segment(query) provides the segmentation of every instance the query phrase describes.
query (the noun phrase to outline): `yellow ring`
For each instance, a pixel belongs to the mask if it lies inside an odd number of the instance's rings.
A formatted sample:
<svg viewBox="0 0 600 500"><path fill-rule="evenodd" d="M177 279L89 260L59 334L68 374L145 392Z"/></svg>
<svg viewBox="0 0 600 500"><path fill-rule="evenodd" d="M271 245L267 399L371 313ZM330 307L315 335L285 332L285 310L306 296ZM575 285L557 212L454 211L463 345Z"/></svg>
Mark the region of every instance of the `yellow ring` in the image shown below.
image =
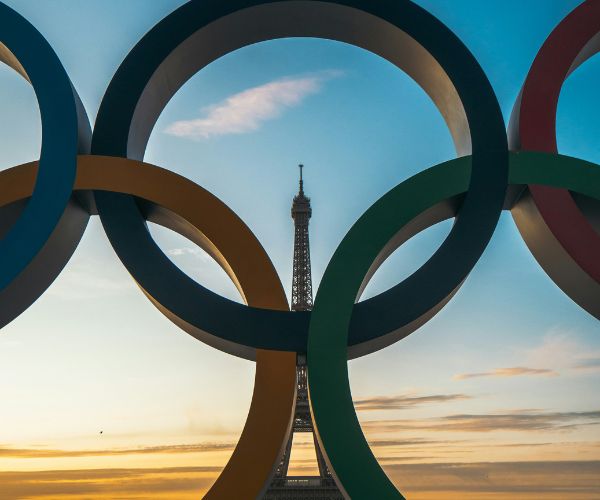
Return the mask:
<svg viewBox="0 0 600 500"><path fill-rule="evenodd" d="M77 173L74 188L75 194L90 213L95 213L91 191L102 190L131 194L151 204L154 209L149 219L161 222L161 209L175 214L194 228L196 234L185 233L192 240L213 256L232 279L247 304L255 307L288 310L288 304L279 278L268 256L256 238L240 218L215 196L192 182L172 172L144 162L123 158L85 155L78 158ZM245 425L237 445L228 463L204 498L211 499L237 499L256 498L268 487L273 471L280 460L289 434L295 401L296 381L296 354L291 352L257 350L255 384L251 404ZM0 172L0 207L31 197L37 171L37 161ZM169 312L151 299L161 312L170 317Z"/></svg>

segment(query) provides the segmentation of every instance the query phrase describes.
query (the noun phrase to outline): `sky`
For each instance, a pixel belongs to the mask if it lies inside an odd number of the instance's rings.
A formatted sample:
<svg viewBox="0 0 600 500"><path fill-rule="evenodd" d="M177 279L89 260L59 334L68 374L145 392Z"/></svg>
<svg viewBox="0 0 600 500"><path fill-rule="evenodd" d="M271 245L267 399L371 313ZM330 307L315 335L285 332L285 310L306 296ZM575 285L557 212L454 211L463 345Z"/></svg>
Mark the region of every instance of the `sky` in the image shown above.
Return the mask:
<svg viewBox="0 0 600 500"><path fill-rule="evenodd" d="M381 351L350 362L351 389L361 425L385 471L409 499L559 499L600 498L600 403L600 323L568 298L544 273L521 239L509 213L504 213L491 243L461 290L437 316L409 337ZM226 355L193 339L162 316L137 288L109 245L97 218L92 218L81 244L57 280L39 300L0 332L0 499L196 498L211 485L232 451L247 414L253 386L254 363ZM182 174L215 194L242 217L265 247L289 293L292 269L293 227L289 211L297 186L297 163L304 163L305 190L314 207L310 230L314 290L334 250L355 220L385 192L419 171L455 156L450 134L435 107L422 90L400 70L372 54L341 43L312 39L288 39L255 44L222 57L191 78L165 107L151 136L144 160ZM172 0L4 0L38 28L58 54L79 93L93 124L104 91L126 53L155 23L184 2ZM416 1L449 26L473 52L494 86L506 121L535 54L552 29L579 0L420 0ZM558 108L557 133L560 152L600 163L598 82L600 78L600 59L597 55L573 73L563 88ZM40 141L39 115L33 91L15 72L0 67L0 170L38 158ZM230 299L242 300L224 272L200 248L165 229L152 225L150 230L163 250L194 279ZM448 221L417 235L392 255L377 272L363 297L379 294L410 274L433 253L451 227ZM296 474L315 473L314 450L302 439L293 447L292 470Z"/></svg>

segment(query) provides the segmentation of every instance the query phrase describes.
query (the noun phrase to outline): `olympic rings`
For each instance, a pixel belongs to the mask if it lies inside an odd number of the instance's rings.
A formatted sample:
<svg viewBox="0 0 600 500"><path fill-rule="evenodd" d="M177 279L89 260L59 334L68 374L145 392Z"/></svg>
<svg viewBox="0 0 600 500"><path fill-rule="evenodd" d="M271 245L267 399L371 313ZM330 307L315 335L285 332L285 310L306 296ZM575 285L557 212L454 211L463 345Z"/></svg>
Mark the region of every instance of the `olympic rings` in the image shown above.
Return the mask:
<svg viewBox="0 0 600 500"><path fill-rule="evenodd" d="M596 317L600 319L600 305L597 299L600 294L600 235L581 211L570 193L564 189L530 185L528 190L531 194L528 210L515 212L515 220L525 241L538 261L555 282L578 304ZM575 69L600 50L600 1L585 1L575 9L557 26L544 43L533 63L513 112L509 129L512 150L558 152L556 140L556 112L559 96L563 82ZM527 231L525 227L536 227L534 232Z"/></svg>
<svg viewBox="0 0 600 500"><path fill-rule="evenodd" d="M39 276L46 274L45 268L56 270L50 279L50 283L69 258L78 241L71 233L72 226L80 226L74 232L81 235L85 226L77 209L70 202L75 174L77 152L88 152L91 132L82 104L57 56L43 36L23 17L0 2L0 61L12 68L31 84L36 94L40 110L42 129L42 140L39 172L35 182L35 188L29 202L14 218L15 212L3 222L3 236L0 242L0 328L4 326L27 308L48 287L34 285Z"/></svg>
<svg viewBox="0 0 600 500"><path fill-rule="evenodd" d="M590 223L600 215L600 168L590 163L557 154L554 127L556 105L562 82L576 67L600 49L600 3L587 0L554 29L535 60L513 112L510 128L511 148L543 151L510 153L499 106L487 78L467 48L441 22L408 0L193 0L162 20L136 45L119 68L102 101L92 141L92 155L87 154L90 132L85 112L59 60L42 36L20 16L0 2L0 58L32 83L40 106L43 133L41 160L0 172L0 327L12 320L42 294L67 262L83 234L90 215L98 213L113 247L144 293L161 312L194 337L221 350L257 361L255 388L248 418L238 446L206 498L258 498L268 485L289 435L295 397L296 352L308 352L310 401L319 442L341 491L351 498L402 498L370 452L353 408L346 360L378 350L408 335L439 311L459 288L492 237L501 209L510 209L524 240L549 275L576 302L600 319L600 237ZM165 104L190 76L218 57L248 44L288 36L310 36L344 41L374 52L406 71L428 93L446 120L460 157L431 168L398 185L369 208L348 233L329 262L311 313L290 313L280 281L263 248L242 221L217 198L182 177L141 161L151 131ZM148 219L181 233L206 250L227 272L248 305L241 305L218 296L187 277L161 252L144 225ZM401 244L423 229L449 217L457 217L450 234L430 260L406 280L377 297L354 304L376 269ZM582 214L568 191L596 200Z"/></svg>

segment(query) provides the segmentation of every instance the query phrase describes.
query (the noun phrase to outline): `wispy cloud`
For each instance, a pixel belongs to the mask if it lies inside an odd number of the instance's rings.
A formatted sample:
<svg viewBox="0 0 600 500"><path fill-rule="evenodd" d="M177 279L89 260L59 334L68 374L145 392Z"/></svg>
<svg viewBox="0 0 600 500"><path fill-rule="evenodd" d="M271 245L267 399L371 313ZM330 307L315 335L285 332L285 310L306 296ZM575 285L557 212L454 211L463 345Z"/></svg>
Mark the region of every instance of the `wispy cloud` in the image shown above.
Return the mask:
<svg viewBox="0 0 600 500"><path fill-rule="evenodd" d="M287 109L299 105L307 96L318 93L322 88L325 82L333 78L341 76L342 72L338 70L331 70L300 76L291 76L275 80L262 85L247 89L239 93L232 95L220 102L204 108L202 116L196 119L176 121L168 126L164 132L171 135L194 139L207 139L212 137L233 134L243 134L258 130L264 122L277 118Z"/></svg>
<svg viewBox="0 0 600 500"><path fill-rule="evenodd" d="M498 368L490 371L484 372L468 373L458 374L453 377L456 380L462 380L474 378L491 377L505 377L528 376L557 376L560 374L552 369L521 367L510 367L508 368Z"/></svg>
<svg viewBox="0 0 600 500"><path fill-rule="evenodd" d="M436 446L460 443L463 441L431 440L419 438L415 438L413 439L397 439L375 440L369 440L369 445L376 448L389 447L417 447L421 448L429 446Z"/></svg>
<svg viewBox="0 0 600 500"><path fill-rule="evenodd" d="M205 251L198 247L180 247L178 248L174 248L167 250L167 254L174 257L177 257L189 255L196 257L204 262L210 261L211 259L210 255L205 252Z"/></svg>
<svg viewBox="0 0 600 500"><path fill-rule="evenodd" d="M198 443L140 447L130 448L96 449L71 450L53 449L37 447L35 448L24 448L0 447L0 458L63 458L101 456L114 456L148 454L173 454L202 453L220 451L230 451L235 447L235 443L210 443Z"/></svg>
<svg viewBox="0 0 600 500"><path fill-rule="evenodd" d="M600 424L600 411L576 412L544 412L533 410L516 410L511 412L488 414L458 414L441 417L415 420L409 419L387 420L377 420L362 422L363 426L373 432L394 432L411 430L447 432L481 432L504 431L526 431L569 430L584 426Z"/></svg>
<svg viewBox="0 0 600 500"><path fill-rule="evenodd" d="M174 467L165 468L97 469L65 470L48 470L28 472L0 472L0 479L3 500L36 499L47 499L82 498L98 500L106 498L137 499L196 498L208 488L222 467Z"/></svg>
<svg viewBox="0 0 600 500"><path fill-rule="evenodd" d="M108 269L105 263L100 259L91 258L78 256L50 287L47 292L50 295L66 300L77 300L96 299L117 294L133 292L137 293L137 288L134 281L128 276L113 268Z"/></svg>
<svg viewBox="0 0 600 500"><path fill-rule="evenodd" d="M195 248L191 247L185 247L181 248L177 248L169 249L166 254L173 256L192 255L197 255L199 252L199 250Z"/></svg>
<svg viewBox="0 0 600 500"><path fill-rule="evenodd" d="M529 366L543 367L549 365L560 369L562 374L579 375L586 375L600 372L600 351L593 346L582 341L581 336L574 332L556 327L549 330L541 344L525 352L526 361Z"/></svg>
<svg viewBox="0 0 600 500"><path fill-rule="evenodd" d="M405 409L423 405L425 404L440 403L469 399L471 397L464 394L444 394L438 395L415 396L411 395L383 396L354 400L354 406L357 411L392 410Z"/></svg>
<svg viewBox="0 0 600 500"><path fill-rule="evenodd" d="M574 369L578 370L591 371L600 371L600 357L595 358L583 358L579 359L577 363L575 364Z"/></svg>
<svg viewBox="0 0 600 500"><path fill-rule="evenodd" d="M538 367L550 366L558 368L568 368L572 366L573 362L589 351L589 346L582 344L575 332L558 327L554 327L549 330L540 344L529 350L524 352L527 365Z"/></svg>
<svg viewBox="0 0 600 500"><path fill-rule="evenodd" d="M479 462L471 463L459 463L391 464L386 465L386 471L394 482L410 497L418 497L415 493L420 492L419 499L428 500L443 498L454 500L491 498L504 500L516 498L523 500L533 500L541 498L556 500L563 499L591 500L598 497L600 486L597 479L600 472L600 461L547 461L507 462L494 463Z"/></svg>

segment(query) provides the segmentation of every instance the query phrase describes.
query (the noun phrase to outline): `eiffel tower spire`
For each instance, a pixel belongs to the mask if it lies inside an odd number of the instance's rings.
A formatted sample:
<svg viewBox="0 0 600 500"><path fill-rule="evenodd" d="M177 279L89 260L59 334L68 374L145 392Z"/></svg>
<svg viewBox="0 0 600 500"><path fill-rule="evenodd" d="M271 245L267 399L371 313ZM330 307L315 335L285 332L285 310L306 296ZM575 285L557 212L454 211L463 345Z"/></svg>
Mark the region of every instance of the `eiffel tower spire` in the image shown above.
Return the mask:
<svg viewBox="0 0 600 500"><path fill-rule="evenodd" d="M276 470L272 481L263 498L265 500L303 500L307 499L334 500L343 500L343 496L340 492L329 470L315 434L308 396L306 353L299 353L297 357L297 394L291 432L281 461ZM304 165L300 164L299 190L292 203L291 214L295 226L291 310L296 311L307 311L312 309L313 303L311 269L308 226L312 213L310 199L304 195L303 169ZM319 472L319 476L289 476L288 471L293 439L295 432L312 433L313 440Z"/></svg>
<svg viewBox="0 0 600 500"><path fill-rule="evenodd" d="M299 193L294 197L291 212L291 216L294 221L295 231L292 288L292 298L291 309L294 311L306 311L312 309L313 302L311 269L308 226L312 213L310 202L310 198L305 196L303 188L303 178L302 173L304 166L300 163Z"/></svg>

